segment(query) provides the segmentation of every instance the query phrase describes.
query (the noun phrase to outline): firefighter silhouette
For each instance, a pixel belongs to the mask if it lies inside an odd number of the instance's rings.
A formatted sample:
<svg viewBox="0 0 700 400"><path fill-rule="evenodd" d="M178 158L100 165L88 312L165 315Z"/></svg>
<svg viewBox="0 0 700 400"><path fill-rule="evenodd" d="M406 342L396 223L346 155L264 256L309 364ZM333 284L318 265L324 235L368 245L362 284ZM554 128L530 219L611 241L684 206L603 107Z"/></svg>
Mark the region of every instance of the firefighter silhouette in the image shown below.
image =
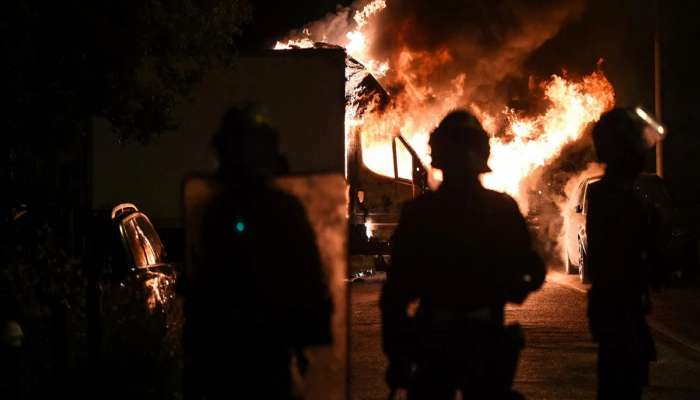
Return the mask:
<svg viewBox="0 0 700 400"><path fill-rule="evenodd" d="M205 209L202 227L202 262L196 265L186 302L186 323L184 343L187 356L186 397L196 399L234 398L245 393L245 397L267 399L293 399L290 365L293 356L301 357L301 350L308 345L331 344L330 320L333 307L322 268L314 234L301 205L295 198L273 187L270 178L281 169L276 132L250 107L230 108L223 116L220 127L212 140L220 161L217 179L222 188Z"/></svg>
<svg viewBox="0 0 700 400"><path fill-rule="evenodd" d="M513 199L508 195L485 189L480 183L478 174L489 171L487 164L489 153L488 137L477 120L466 111L454 111L446 116L431 135L432 165L443 172L443 182L437 191L425 193L404 205L399 223L392 240L392 259L380 299L383 327L383 347L390 364L386 374L387 382L393 392L399 388L406 389L409 399L453 399L457 391L462 391L464 398L493 399L521 398L511 389L519 353L524 343L520 325L504 326L504 305L508 302L520 303L543 283L545 272L543 261L533 250L526 223ZM407 310L411 304L419 304L414 315L410 315Z"/></svg>
<svg viewBox="0 0 700 400"><path fill-rule="evenodd" d="M588 262L591 284L588 296L588 318L593 340L598 343L598 399L641 399L643 387L648 383L649 362L655 360L655 346L644 316L650 311L649 287L660 274L659 219L633 187L643 168L645 148L643 137L644 124L631 110L616 108L603 115L593 130L593 139L598 158L608 166L601 180L592 184L589 189L586 229L588 240Z"/></svg>

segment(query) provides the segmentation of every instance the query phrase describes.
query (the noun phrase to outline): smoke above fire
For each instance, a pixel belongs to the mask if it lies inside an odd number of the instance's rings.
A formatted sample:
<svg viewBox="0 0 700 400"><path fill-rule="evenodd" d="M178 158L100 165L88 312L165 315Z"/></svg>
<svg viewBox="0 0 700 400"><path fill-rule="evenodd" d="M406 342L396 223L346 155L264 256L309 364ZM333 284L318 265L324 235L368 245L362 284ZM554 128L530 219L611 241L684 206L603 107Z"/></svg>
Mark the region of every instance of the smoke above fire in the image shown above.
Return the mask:
<svg viewBox="0 0 700 400"><path fill-rule="evenodd" d="M565 22L579 15L583 10L585 3L579 0L538 2L534 7L532 1L455 1L441 2L439 6L429 1L394 1L376 16L375 24L376 28L369 32L371 46L370 55L375 59L388 61L390 66L386 81L389 92L409 91L420 100L430 101L454 95L455 78L460 80L461 94L457 100L458 104L475 105L480 109L494 113L502 111L507 101L503 86L509 78L521 76L523 63L530 54L558 32Z"/></svg>
<svg viewBox="0 0 700 400"><path fill-rule="evenodd" d="M468 109L475 114L491 137L490 173L481 176L484 186L513 195L524 214L543 205L560 205L565 182L554 185L546 181L552 166L562 163L562 149L580 141L593 122L614 105L614 89L600 68L587 75L571 77L564 71L558 75L539 77L530 74L522 67L526 60L569 21L578 17L585 9L585 0L544 1L536 2L523 0L430 2L418 1L362 0L301 28L276 44L275 49L319 47L322 43L344 47L349 57L349 65L361 64L379 88L368 88L368 80L354 68L348 67L346 91L346 132L348 143L360 142L362 160L367 167L380 174L394 176L391 142L399 134L411 144L429 170L430 162L428 139L431 131L449 111L459 108ZM407 154L398 154L398 176L411 179L411 157ZM575 176L586 164L577 163L576 169L566 171L567 176ZM550 237L555 243L560 232L552 232ZM591 154L589 145L585 151Z"/></svg>

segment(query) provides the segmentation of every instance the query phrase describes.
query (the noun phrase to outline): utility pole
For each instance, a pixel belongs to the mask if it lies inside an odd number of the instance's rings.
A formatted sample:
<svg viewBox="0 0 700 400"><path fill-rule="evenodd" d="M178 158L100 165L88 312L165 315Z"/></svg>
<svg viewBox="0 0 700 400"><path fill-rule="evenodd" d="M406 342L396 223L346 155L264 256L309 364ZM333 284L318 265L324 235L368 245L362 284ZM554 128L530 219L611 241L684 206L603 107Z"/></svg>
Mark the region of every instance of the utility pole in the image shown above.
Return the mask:
<svg viewBox="0 0 700 400"><path fill-rule="evenodd" d="M654 73L655 110L656 120L660 123L662 123L662 102L661 79L661 60L660 35L660 4L659 0L654 0ZM663 140L658 140L656 146L656 173L659 177L663 177Z"/></svg>

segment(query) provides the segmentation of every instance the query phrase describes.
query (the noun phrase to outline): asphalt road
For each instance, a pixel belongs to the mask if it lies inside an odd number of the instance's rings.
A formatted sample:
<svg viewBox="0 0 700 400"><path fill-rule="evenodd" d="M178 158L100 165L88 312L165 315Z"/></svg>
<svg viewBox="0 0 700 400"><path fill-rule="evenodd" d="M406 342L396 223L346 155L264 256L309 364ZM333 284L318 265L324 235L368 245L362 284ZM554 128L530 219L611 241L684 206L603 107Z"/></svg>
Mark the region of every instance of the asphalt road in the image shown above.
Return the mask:
<svg viewBox="0 0 700 400"><path fill-rule="evenodd" d="M515 387L529 399L594 399L596 386L596 347L591 341L585 317L585 287L576 281L574 277L551 272L543 288L530 296L523 305L507 307L507 321L518 321L526 329L527 343L520 359ZM351 336L351 387L352 399L362 400L387 399L389 391L383 381L386 361L381 350L380 321L378 299L381 282L352 283ZM659 358L651 367L651 386L646 390L645 399L700 399L700 353L693 345L677 340L672 333L661 327L654 330Z"/></svg>

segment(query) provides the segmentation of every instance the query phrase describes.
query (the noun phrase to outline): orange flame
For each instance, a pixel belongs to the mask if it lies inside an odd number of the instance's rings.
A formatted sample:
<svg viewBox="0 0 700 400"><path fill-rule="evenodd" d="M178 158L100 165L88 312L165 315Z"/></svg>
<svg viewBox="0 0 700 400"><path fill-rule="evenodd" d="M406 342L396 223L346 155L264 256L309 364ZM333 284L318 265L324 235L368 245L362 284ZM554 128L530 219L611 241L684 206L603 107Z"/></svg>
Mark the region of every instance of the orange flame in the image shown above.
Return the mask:
<svg viewBox="0 0 700 400"><path fill-rule="evenodd" d="M369 49L367 38L367 32L370 28L368 25L370 19L386 7L386 0L374 0L353 15L355 26L340 34L330 34L325 32L316 40L311 39L311 31L307 28L303 29L300 35L283 41L277 41L274 47L275 50L298 48L313 48L316 41L332 43L340 46L346 49L347 54L360 62L376 77L380 77L385 75L389 68L388 61L378 61L371 58L368 53Z"/></svg>
<svg viewBox="0 0 700 400"><path fill-rule="evenodd" d="M491 139L491 155L488 163L493 172L486 174L482 177L483 184L488 188L509 193L517 198L520 193L520 182L537 168L544 165L558 154L563 146L579 138L590 123L597 121L602 113L610 109L614 104L614 90L602 72L596 71L577 82L555 75L545 85L545 96L552 104L543 114L533 117L519 117L513 109L504 111L508 120L505 137L495 137Z"/></svg>
<svg viewBox="0 0 700 400"><path fill-rule="evenodd" d="M346 107L346 136L356 129L359 133L364 164L373 171L386 176L394 176L392 141L396 135L401 134L417 152L428 169L430 162L428 140L430 133L445 114L456 108L468 108L479 118L486 131L490 133L491 153L489 165L493 172L481 176L485 187L508 193L516 198L523 209L527 208L525 196L521 196L521 184L535 169L546 164L558 155L563 146L579 138L590 124L598 120L601 114L614 106L614 89L601 71L596 71L576 81L556 74L541 84L549 106L543 113L533 116L524 116L516 110L506 108L494 113L497 104L489 105L491 111L483 110L465 94L465 84L468 80L468 72L458 73L452 78L437 84L433 76L454 59L448 48L437 48L432 51L417 52L404 48L393 58L395 63L392 67L392 83L400 83L402 91L393 96L389 106L381 107L371 106L361 111L356 107ZM327 35L325 26L314 30L323 33L317 39L344 47L349 55L359 61L379 80L389 72L389 62L372 59L370 54L371 44L366 41L373 29L370 19L386 8L385 0L374 0L354 14L354 26L349 26L344 34ZM310 31L306 28L301 35L276 44L275 48L312 47L314 42ZM411 179L411 156L405 151L397 151L398 177ZM356 88L348 84L346 96L352 105L357 99ZM498 129L499 121L505 121L505 125Z"/></svg>

